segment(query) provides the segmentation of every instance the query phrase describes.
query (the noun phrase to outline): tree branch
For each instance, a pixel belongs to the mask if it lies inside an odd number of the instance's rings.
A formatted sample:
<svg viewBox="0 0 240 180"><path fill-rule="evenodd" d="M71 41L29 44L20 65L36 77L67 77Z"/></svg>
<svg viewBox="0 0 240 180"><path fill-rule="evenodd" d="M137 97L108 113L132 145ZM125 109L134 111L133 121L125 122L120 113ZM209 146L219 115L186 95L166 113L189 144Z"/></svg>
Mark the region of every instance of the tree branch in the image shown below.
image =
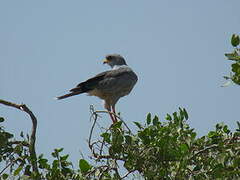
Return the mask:
<svg viewBox="0 0 240 180"><path fill-rule="evenodd" d="M194 154L193 155L190 159L192 159L199 155L199 154L204 153L209 150L215 148L219 147L218 146L217 144L212 144L214 145L211 145L201 150L200 150Z"/></svg>
<svg viewBox="0 0 240 180"><path fill-rule="evenodd" d="M112 112L108 111L100 110L102 111L97 110L97 111L92 112L96 114L101 113L109 113L113 115L119 119L120 121L124 122L123 123L128 130L130 134L132 134L130 129L125 122L126 121L123 121L123 119L119 116Z"/></svg>
<svg viewBox="0 0 240 180"><path fill-rule="evenodd" d="M29 147L29 143L25 141L12 141L8 142L9 145L13 145L18 144L16 145L20 144L24 146Z"/></svg>
<svg viewBox="0 0 240 180"><path fill-rule="evenodd" d="M121 179L125 179L128 175L136 171L135 169L133 170L131 170L126 173L126 174L121 177Z"/></svg>
<svg viewBox="0 0 240 180"><path fill-rule="evenodd" d="M17 159L15 159L15 160L6 165L2 170L1 169L0 175L8 168L16 162L19 160Z"/></svg>
<svg viewBox="0 0 240 180"><path fill-rule="evenodd" d="M25 112L30 116L32 123L32 127L30 139L29 146L29 151L31 159L31 163L33 171L37 173L39 173L37 165L37 158L35 148L36 135L37 123L37 119L30 109L24 104L17 104L0 99L0 104L2 104L8 106L13 107Z"/></svg>

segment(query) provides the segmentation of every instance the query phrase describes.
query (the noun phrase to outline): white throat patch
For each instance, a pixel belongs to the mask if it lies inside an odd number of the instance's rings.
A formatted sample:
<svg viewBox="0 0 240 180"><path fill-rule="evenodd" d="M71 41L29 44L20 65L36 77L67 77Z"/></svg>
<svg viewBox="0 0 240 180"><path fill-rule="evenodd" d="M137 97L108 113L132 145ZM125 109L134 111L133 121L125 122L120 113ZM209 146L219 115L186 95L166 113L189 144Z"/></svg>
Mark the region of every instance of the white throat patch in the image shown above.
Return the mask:
<svg viewBox="0 0 240 180"><path fill-rule="evenodd" d="M113 65L115 66L111 69L115 70L120 68L129 67L126 65Z"/></svg>

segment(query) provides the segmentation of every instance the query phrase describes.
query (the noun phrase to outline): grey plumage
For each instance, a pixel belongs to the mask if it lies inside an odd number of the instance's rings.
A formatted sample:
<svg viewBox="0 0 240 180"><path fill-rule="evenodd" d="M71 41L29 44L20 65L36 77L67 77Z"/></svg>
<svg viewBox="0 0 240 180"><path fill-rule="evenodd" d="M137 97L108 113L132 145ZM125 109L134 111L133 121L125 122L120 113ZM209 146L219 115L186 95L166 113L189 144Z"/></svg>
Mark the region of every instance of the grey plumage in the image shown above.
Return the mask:
<svg viewBox="0 0 240 180"><path fill-rule="evenodd" d="M109 111L113 111L115 114L115 105L119 99L120 98L129 94L138 80L137 76L132 70L130 67L128 67L123 57L117 54L110 54L112 55L107 55L105 60L104 63L106 63L112 67L112 70L106 71L96 75L96 76L78 84L76 87L70 90L70 93L57 97L57 99L62 99L83 93L88 93L89 95L96 96L104 100L105 102L105 108ZM111 113L110 115L111 117L114 122L118 121L117 120L112 118Z"/></svg>

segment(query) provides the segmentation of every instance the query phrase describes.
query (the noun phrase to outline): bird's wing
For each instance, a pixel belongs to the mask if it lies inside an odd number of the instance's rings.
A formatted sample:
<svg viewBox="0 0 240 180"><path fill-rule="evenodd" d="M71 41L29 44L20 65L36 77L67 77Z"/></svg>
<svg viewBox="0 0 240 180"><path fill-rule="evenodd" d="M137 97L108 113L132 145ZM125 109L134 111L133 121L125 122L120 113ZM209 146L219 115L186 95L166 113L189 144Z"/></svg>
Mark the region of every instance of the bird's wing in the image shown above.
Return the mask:
<svg viewBox="0 0 240 180"><path fill-rule="evenodd" d="M78 84L75 88L71 89L70 92L80 92L82 93L90 91L94 89L98 86L99 82L103 80L107 73L111 72L110 71L106 71L101 73L100 73L95 76L94 77L87 80Z"/></svg>
<svg viewBox="0 0 240 180"><path fill-rule="evenodd" d="M120 97L125 95L129 93L137 81L137 77L135 73L129 67L125 67L123 68L119 68L115 70L106 71L96 75L96 76L78 84L75 88L71 89L69 93L59 97L56 98L58 99L62 99L83 93L90 92L93 90L97 90L104 94L115 94L115 95Z"/></svg>
<svg viewBox="0 0 240 180"><path fill-rule="evenodd" d="M124 90L125 89L130 91L137 81L137 77L135 73L128 67L124 67L122 68L117 68L119 69L109 71L105 74L103 79L99 81L99 83L97 87L100 90L107 93L118 93ZM127 95L130 92L126 92Z"/></svg>
<svg viewBox="0 0 240 180"><path fill-rule="evenodd" d="M80 83L74 88L69 91L71 92L64 95L58 97L55 99L61 100L59 99L63 99L76 95L90 91L96 88L96 87L99 83L109 71L104 71L106 72L103 72L99 74L98 74L92 78L89 79L85 81Z"/></svg>

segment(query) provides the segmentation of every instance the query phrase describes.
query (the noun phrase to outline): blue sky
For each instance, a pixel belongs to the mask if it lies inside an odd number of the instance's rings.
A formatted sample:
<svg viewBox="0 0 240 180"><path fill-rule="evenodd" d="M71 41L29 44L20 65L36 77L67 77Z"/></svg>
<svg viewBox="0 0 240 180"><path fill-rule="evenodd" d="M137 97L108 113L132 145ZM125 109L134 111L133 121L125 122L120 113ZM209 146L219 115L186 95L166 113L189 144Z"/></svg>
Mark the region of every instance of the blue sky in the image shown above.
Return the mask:
<svg viewBox="0 0 240 180"><path fill-rule="evenodd" d="M105 54L114 53L119 53L125 57L129 66L133 68L139 76L139 80L131 95L121 99L116 107L126 122L132 125L134 121L144 122L147 112L159 115L162 120L167 113L172 113L180 107L186 108L189 113L189 123L201 136L214 128L215 123L224 122L234 129L239 116L240 101L237 97L240 88L234 85L224 88L220 86L226 81L221 77L230 73L230 62L225 60L224 53L232 50L229 39L233 33L238 33L240 28L239 8L240 4L239 0L228 1L224 0L200 1L155 0L149 1L144 0L100 1L65 1L61 0L39 1L22 0L20 1L0 1L0 8L0 98L18 103L26 103L38 117L37 152L48 156L54 148L65 147L65 153L69 153L72 161L76 162L81 157L80 150L87 158L89 154L86 141L91 126L89 108L92 103L98 111L103 109L102 102L96 98L83 95L60 101L53 100L54 97L63 94L80 82L100 72L110 68L101 64ZM6 118L5 126L10 131L19 135L21 131L30 132L31 123L27 115L12 108L0 106L0 115ZM103 115L100 124L106 127L110 126L111 121L107 115Z"/></svg>

